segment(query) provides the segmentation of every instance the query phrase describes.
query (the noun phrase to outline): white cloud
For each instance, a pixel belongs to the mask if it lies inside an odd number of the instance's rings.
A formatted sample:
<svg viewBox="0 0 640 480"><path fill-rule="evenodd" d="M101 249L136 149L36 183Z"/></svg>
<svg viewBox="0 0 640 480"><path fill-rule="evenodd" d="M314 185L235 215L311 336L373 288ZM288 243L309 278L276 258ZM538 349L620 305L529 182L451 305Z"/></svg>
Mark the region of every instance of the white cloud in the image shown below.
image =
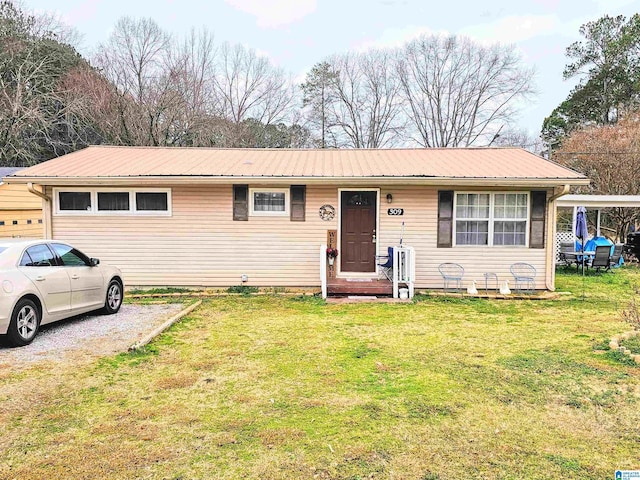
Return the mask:
<svg viewBox="0 0 640 480"><path fill-rule="evenodd" d="M505 43L518 43L538 36L556 33L561 30L561 23L555 15L523 15L521 16L509 16L501 18L494 22L474 25L465 27L456 32L478 41L492 43L498 42Z"/></svg>
<svg viewBox="0 0 640 480"><path fill-rule="evenodd" d="M404 28L395 28L385 29L380 37L375 39L367 38L361 39L352 44L350 49L358 51L364 51L375 48L399 47L408 42L422 35L431 35L436 34L449 35L449 32L443 30L437 31L431 29L427 27L410 25Z"/></svg>
<svg viewBox="0 0 640 480"><path fill-rule="evenodd" d="M276 28L293 23L312 13L316 10L316 0L225 0L226 3L237 9L256 17L258 27L265 28Z"/></svg>

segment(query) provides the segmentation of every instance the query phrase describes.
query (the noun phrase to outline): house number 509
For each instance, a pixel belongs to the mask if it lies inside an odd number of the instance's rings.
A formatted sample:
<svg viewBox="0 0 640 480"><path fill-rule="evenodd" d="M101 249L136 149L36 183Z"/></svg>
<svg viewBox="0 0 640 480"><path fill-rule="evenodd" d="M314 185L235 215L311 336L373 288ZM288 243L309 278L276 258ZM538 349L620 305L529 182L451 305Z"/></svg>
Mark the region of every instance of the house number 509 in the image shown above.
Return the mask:
<svg viewBox="0 0 640 480"><path fill-rule="evenodd" d="M401 208L389 208L387 212L388 212L388 215L393 216L401 216L404 214L404 210Z"/></svg>

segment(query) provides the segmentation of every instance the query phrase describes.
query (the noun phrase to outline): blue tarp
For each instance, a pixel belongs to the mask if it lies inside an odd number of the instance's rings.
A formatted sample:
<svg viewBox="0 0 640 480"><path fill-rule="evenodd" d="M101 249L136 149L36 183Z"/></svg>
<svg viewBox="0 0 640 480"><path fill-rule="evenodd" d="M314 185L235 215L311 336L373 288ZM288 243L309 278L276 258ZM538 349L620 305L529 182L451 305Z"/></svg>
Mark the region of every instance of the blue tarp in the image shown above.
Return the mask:
<svg viewBox="0 0 640 480"><path fill-rule="evenodd" d="M588 252L596 250L596 246L611 246L610 255L612 255L614 250L614 244L608 239L604 237L593 237L586 242L584 250ZM581 251L581 242L576 241L576 251ZM620 260L616 266L621 266L624 262L621 256Z"/></svg>

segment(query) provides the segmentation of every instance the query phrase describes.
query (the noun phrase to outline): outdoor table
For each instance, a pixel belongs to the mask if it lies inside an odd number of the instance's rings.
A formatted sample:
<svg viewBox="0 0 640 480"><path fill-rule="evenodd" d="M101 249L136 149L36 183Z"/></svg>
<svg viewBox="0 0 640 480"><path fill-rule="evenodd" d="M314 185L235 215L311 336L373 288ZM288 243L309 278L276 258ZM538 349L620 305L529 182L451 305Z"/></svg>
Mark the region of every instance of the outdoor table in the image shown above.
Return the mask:
<svg viewBox="0 0 640 480"><path fill-rule="evenodd" d="M584 251L565 252L564 255L566 258L575 260L576 265L576 269L578 272L581 265L584 271L584 266L589 263L588 260L592 259L595 255L595 251L586 250Z"/></svg>

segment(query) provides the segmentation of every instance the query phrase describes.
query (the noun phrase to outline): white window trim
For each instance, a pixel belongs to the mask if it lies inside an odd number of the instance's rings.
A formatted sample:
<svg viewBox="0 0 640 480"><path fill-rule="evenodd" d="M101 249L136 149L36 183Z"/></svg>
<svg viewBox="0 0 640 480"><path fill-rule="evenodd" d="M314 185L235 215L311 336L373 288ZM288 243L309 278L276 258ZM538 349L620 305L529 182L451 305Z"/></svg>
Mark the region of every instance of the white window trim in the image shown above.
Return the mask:
<svg viewBox="0 0 640 480"><path fill-rule="evenodd" d="M529 243L530 217L531 212L530 199L530 191L454 191L453 213L452 244L460 248L477 247L514 248L529 248ZM517 218L502 218L496 219L494 216L495 194L525 194L527 211L526 215L525 236L525 245L493 245L494 227L494 221L523 221L523 219ZM488 229L488 243L480 245L478 244L457 244L457 220L464 221L468 220L473 221L483 221L486 219L466 219L458 219L457 214L457 202L458 194L489 194L489 215L488 220L489 224Z"/></svg>
<svg viewBox="0 0 640 480"><path fill-rule="evenodd" d="M106 216L172 216L172 192L171 188L118 188L114 187L108 188L91 188L76 187L72 188L53 188L54 206L54 216L85 216L89 215ZM129 195L129 210L114 210L98 211L97 195L99 192L127 192ZM91 195L91 210L60 210L59 192L89 192ZM136 193L167 193L167 211L149 211L145 210L141 211L137 211L136 200Z"/></svg>
<svg viewBox="0 0 640 480"><path fill-rule="evenodd" d="M289 197L290 193L290 188L271 188L249 187L249 216L275 216L282 217L290 215L290 201ZM285 208L284 211L255 211L254 206L254 193L284 193L285 202L284 203Z"/></svg>

